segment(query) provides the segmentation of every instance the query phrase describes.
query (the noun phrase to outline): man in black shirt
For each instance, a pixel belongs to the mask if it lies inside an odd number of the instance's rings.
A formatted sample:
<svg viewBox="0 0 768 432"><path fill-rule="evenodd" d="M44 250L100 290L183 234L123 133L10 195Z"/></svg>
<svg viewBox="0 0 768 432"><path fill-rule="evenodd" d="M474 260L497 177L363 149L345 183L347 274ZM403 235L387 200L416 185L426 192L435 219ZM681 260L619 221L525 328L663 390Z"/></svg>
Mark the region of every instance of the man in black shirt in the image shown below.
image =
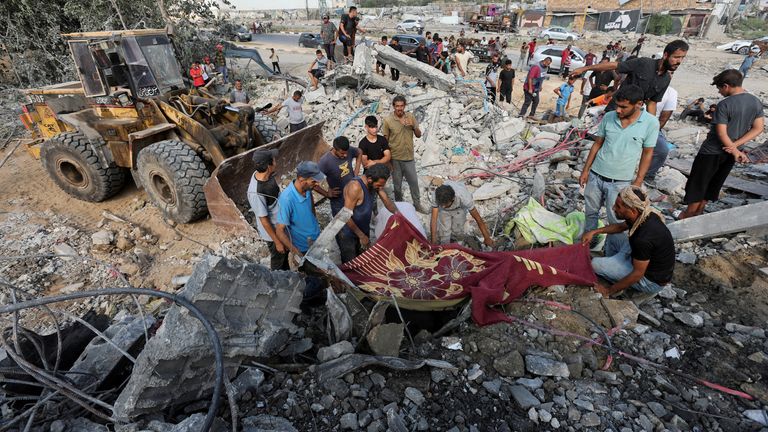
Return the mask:
<svg viewBox="0 0 768 432"><path fill-rule="evenodd" d="M712 83L725 98L719 102L713 116L711 128L692 164L691 171L685 187L685 196L683 201L688 207L679 215L679 219L696 216L703 213L707 202L717 200L721 189L735 162L746 162L750 159L739 148L759 136L764 131L764 110L759 98L746 92L742 86L744 76L736 69L728 69L715 76Z"/></svg>
<svg viewBox="0 0 768 432"><path fill-rule="evenodd" d="M592 267L596 274L612 283L608 288L598 282L594 288L606 297L630 288L644 293L655 294L671 281L675 263L675 246L671 233L664 223L662 215L652 207L648 196L640 187L628 186L621 190L613 207L615 215L624 222L610 225L585 233L582 237L582 242L588 245L596 234L617 234L628 230L628 240L624 240L621 248L617 254L611 256L592 258Z"/></svg>
<svg viewBox="0 0 768 432"><path fill-rule="evenodd" d="M359 26L359 19L357 16L357 9L354 5L349 8L348 14L343 14L340 21L339 30L339 39L344 44L347 60L351 62L354 54L355 36L358 31L365 34L365 30Z"/></svg>
<svg viewBox="0 0 768 432"><path fill-rule="evenodd" d="M403 52L403 47L399 43L399 38L395 36L392 39L390 45L391 48L401 53ZM390 66L391 78L394 81L398 81L400 76L400 71Z"/></svg>
<svg viewBox="0 0 768 432"><path fill-rule="evenodd" d="M391 153L387 139L383 136L378 134L378 122L376 116L370 115L365 118L365 126L366 136L361 139L358 146L362 154L362 164L365 169L376 164L383 164L391 168Z"/></svg>
<svg viewBox="0 0 768 432"><path fill-rule="evenodd" d="M512 67L512 62L509 58L504 63L504 67L500 73L498 83L498 87L500 95L500 101L502 102L511 103L511 96L513 89L513 84L515 76L515 71Z"/></svg>
<svg viewBox="0 0 768 432"><path fill-rule="evenodd" d="M615 71L609 70L610 71L596 72L598 73L593 72L590 76L592 89L588 97L588 101L605 94L608 88L612 86L615 87L618 83L618 76ZM603 57L599 64L606 63L610 61L607 57Z"/></svg>
<svg viewBox="0 0 768 432"><path fill-rule="evenodd" d="M602 62L597 65L587 66L575 69L570 76L578 76L587 71L599 72L616 70L620 74L626 74L626 79L621 83L634 84L643 89L646 109L650 114L656 115L656 104L661 101L671 79L670 71L675 72L687 54L689 47L684 40L675 40L665 47L662 58L658 60L647 58L636 58L621 62ZM606 107L606 111L614 111L617 105L613 101Z"/></svg>

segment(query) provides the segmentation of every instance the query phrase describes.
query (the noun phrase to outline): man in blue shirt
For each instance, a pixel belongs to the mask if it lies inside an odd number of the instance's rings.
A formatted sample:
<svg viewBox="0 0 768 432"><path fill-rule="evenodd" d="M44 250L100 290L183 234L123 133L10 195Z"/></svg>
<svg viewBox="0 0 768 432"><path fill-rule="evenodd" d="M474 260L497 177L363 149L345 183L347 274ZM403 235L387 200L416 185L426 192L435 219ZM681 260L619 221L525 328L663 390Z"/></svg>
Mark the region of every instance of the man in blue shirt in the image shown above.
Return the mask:
<svg viewBox="0 0 768 432"><path fill-rule="evenodd" d="M620 223L612 208L620 190L629 185L640 186L651 162L659 131L659 122L655 116L643 110L644 93L640 87L632 84L624 84L615 94L613 98L618 108L606 114L599 125L595 141L590 150L578 183L584 188L586 221L585 222L585 233L597 229L600 208L605 205L609 224ZM605 249L606 255L614 255L620 248L625 233L609 234Z"/></svg>
<svg viewBox="0 0 768 432"><path fill-rule="evenodd" d="M297 166L297 178L286 188L280 194L278 200L279 210L277 218L276 233L280 241L295 255L303 255L309 248L312 242L317 239L320 233L320 228L315 213L312 191L325 177L315 162L303 161Z"/></svg>

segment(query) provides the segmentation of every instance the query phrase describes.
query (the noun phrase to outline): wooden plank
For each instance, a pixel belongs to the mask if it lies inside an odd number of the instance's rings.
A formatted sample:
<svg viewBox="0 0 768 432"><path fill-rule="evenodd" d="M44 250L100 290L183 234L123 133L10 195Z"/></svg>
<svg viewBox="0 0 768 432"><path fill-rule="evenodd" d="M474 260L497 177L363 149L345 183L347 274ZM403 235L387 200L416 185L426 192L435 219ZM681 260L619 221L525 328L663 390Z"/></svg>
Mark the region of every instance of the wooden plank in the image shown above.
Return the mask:
<svg viewBox="0 0 768 432"><path fill-rule="evenodd" d="M761 197L768 197L768 185L763 182L750 181L735 177L729 176L726 180L724 184L725 187L742 191L757 195ZM679 171L686 175L686 176L690 174L692 163L690 160L674 159L667 159L666 165Z"/></svg>
<svg viewBox="0 0 768 432"><path fill-rule="evenodd" d="M684 219L670 223L667 226L676 242L683 242L728 234L768 225L768 201L733 208Z"/></svg>

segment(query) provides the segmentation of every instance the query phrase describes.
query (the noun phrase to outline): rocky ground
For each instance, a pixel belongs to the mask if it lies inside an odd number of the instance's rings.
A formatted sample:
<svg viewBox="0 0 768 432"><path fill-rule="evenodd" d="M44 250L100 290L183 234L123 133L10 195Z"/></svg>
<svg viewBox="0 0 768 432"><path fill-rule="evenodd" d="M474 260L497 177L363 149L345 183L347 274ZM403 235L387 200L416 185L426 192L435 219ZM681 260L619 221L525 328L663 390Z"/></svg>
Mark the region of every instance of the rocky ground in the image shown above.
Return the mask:
<svg viewBox="0 0 768 432"><path fill-rule="evenodd" d="M328 310L320 304L295 318L300 334L312 343L259 360L236 396L241 426L246 430L453 430L604 430L627 431L674 430L728 431L766 429L768 353L765 324L768 315L767 232L758 230L680 244L673 286L639 307L626 300L605 300L587 287L532 288L524 298L506 307L513 322L478 328L464 315L445 331L439 330L459 312L404 313L408 331L393 342L382 341L385 349L407 360L442 360L410 371L381 366L365 367L335 376L324 373L333 362L352 362L350 353L380 352L377 343L358 333L350 341L334 344L328 329ZM95 204L72 201L50 181L39 164L21 146L0 169L0 253L0 305L13 302L6 284L16 286L20 300L126 283L178 294L196 265L209 253L241 261L266 263L266 250L259 240L225 236L208 220L180 227L168 221L132 185L108 202ZM558 147L572 125L525 123L503 108L485 107L476 87L464 86L449 92L410 86L408 78L393 90L369 87L352 89L328 80L322 90L308 94L305 109L310 122L325 120L324 136L328 142L349 121L343 132L355 143L362 137L362 116L350 118L355 111L387 112L394 92L407 93L410 107L424 125L425 137L416 144L424 201L440 180L465 179L504 249L515 248L513 233L504 231L508 221L533 192L537 175L545 180L545 207L559 214L584 209L576 181L588 144L573 134L570 148ZM117 430L189 430L189 416L208 407L204 401L158 412ZM656 205L669 215L680 203L685 176L675 169L665 168L650 189ZM671 160L691 160L707 129L675 120L669 122L669 138L675 145ZM71 302L57 307L77 316L91 309L111 317L138 313L132 299L112 297ZM87 419L42 417L32 430L106 430ZM256 79L248 83L254 100L278 102L285 85ZM760 197L728 188L723 199L707 209L713 211L758 202ZM29 311L21 315L22 324L45 334L53 331L52 323L41 312ZM739 165L732 176L765 183L766 164ZM169 302L139 297L142 310L161 318L168 313ZM3 91L3 125L17 125L11 108L19 94ZM401 321L391 306L381 320L392 325ZM19 414L7 401L2 406L4 419ZM705 381L746 394L734 395L706 386ZM217 413L224 424L233 422L228 406ZM328 220L327 205L321 204L321 223ZM0 135L23 136L4 126ZM11 140L0 155L3 159L15 143ZM713 93L698 86L699 92L715 100ZM364 322L374 304L365 303ZM474 168L507 173L500 177Z"/></svg>

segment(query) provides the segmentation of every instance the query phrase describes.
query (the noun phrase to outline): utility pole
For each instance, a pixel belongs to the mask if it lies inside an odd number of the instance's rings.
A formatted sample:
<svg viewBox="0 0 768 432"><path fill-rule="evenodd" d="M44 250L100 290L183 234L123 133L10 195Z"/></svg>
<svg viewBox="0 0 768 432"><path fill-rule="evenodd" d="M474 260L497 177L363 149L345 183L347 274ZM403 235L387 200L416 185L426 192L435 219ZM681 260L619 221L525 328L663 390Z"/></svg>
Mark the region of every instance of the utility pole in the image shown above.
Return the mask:
<svg viewBox="0 0 768 432"><path fill-rule="evenodd" d="M307 20L311 19L310 18L309 13L309 6L308 1L310 0L305 0L306 16Z"/></svg>

